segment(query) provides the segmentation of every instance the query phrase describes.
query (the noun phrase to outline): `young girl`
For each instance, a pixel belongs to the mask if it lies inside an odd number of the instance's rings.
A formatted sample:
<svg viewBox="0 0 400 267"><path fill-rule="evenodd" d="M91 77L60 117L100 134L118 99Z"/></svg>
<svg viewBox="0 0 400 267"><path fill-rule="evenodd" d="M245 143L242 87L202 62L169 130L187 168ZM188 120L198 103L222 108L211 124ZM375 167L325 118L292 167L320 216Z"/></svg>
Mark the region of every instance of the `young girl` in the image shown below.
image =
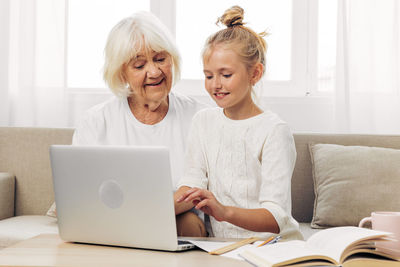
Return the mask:
<svg viewBox="0 0 400 267"><path fill-rule="evenodd" d="M203 60L206 90L220 108L207 109L197 113L193 119L188 141L185 171L175 195L175 212L179 214L194 207L210 216L213 235L217 237L232 237L239 238L253 236L267 237L273 233L278 233L286 238L302 238L297 222L291 217L291 178L295 163L296 153L293 138L287 125L275 113L261 110L253 101L251 96L253 87L263 76L265 69L265 61L266 43L262 37L243 24L243 9L235 5L226 11L218 21L227 26L224 30L219 31L208 38L203 51Z"/></svg>

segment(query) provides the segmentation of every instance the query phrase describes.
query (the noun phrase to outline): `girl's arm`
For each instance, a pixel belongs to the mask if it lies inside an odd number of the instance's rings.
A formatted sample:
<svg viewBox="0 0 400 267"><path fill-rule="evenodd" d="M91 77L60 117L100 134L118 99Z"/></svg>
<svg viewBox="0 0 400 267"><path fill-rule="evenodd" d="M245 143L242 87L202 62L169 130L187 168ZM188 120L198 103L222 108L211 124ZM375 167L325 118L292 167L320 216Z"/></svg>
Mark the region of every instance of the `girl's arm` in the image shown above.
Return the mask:
<svg viewBox="0 0 400 267"><path fill-rule="evenodd" d="M196 208L213 217L218 221L225 221L248 230L259 232L266 232L279 233L280 231L279 227L273 215L267 210L263 208L253 209L246 209L230 206L225 206L220 203L210 191L204 189L192 188L183 193L179 198L175 198L177 203L186 203L187 205L191 204Z"/></svg>
<svg viewBox="0 0 400 267"><path fill-rule="evenodd" d="M271 131L263 146L261 170L261 181L258 198L261 207L267 210L272 214L280 229L282 231L287 227L291 217L291 181L296 159L296 151L293 136L287 124L283 123L275 126Z"/></svg>
<svg viewBox="0 0 400 267"><path fill-rule="evenodd" d="M226 221L233 224L251 231L260 232L264 232L279 233L280 231L279 226L274 217L268 210L263 208L255 209L246 209L228 206L226 207L227 211Z"/></svg>

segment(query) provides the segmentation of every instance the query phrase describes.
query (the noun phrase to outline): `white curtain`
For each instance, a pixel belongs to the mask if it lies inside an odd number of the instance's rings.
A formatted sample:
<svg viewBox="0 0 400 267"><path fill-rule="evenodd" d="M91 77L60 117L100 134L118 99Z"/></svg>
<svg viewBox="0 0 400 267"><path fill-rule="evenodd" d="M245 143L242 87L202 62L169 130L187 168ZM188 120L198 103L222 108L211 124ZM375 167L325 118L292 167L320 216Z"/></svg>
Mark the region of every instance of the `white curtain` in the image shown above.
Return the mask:
<svg viewBox="0 0 400 267"><path fill-rule="evenodd" d="M2 124L10 126L28 126L61 127L67 126L67 118L65 98L65 55L64 51L65 43L65 1L41 0L32 1L16 0L2 1L0 7L7 16L2 22L2 32L6 33L2 37L3 46L2 50L7 60L0 61L0 69L5 69L1 81L1 96L0 103L1 108L0 120Z"/></svg>
<svg viewBox="0 0 400 267"><path fill-rule="evenodd" d="M64 127L73 126L84 110L110 96L108 95L67 91L66 76L66 19L67 13L65 0L0 0L0 126L25 126ZM337 127L327 128L346 133L357 133L400 134L400 0L338 0L339 5L337 42L338 46L334 114ZM313 125L308 128L307 116L295 116L296 111L278 103L273 104L284 110L288 118L305 118L298 122L303 130L311 129L324 132L324 125ZM300 98L298 103L303 103Z"/></svg>
<svg viewBox="0 0 400 267"><path fill-rule="evenodd" d="M396 0L339 0L338 27L337 79L336 94L336 114L337 128L340 132L379 134L400 134L400 1Z"/></svg>

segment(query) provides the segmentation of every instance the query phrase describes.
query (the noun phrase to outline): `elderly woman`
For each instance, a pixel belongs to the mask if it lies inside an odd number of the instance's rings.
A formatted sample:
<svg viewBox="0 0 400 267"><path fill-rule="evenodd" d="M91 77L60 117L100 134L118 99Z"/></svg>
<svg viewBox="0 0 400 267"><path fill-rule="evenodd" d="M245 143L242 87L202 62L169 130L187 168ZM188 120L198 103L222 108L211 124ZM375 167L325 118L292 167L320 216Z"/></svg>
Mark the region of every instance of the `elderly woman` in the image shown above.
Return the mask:
<svg viewBox="0 0 400 267"><path fill-rule="evenodd" d="M104 79L115 96L109 100L88 110L76 129L73 138L73 145L156 145L167 146L170 150L172 181L175 188L183 172L183 163L187 136L193 115L199 110L206 106L188 97L170 91L173 85L180 77L180 57L170 33L157 17L147 12L139 12L120 21L110 32L105 49ZM206 234L203 222L192 211L177 217L178 236L205 236ZM198 226L189 229L185 226L192 225L193 221Z"/></svg>

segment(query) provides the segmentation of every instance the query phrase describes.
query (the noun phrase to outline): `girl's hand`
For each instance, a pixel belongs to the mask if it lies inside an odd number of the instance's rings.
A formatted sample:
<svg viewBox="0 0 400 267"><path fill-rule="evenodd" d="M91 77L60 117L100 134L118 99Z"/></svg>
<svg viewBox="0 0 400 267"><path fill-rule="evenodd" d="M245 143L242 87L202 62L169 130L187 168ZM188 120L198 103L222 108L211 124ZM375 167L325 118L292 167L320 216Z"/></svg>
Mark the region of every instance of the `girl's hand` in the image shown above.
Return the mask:
<svg viewBox="0 0 400 267"><path fill-rule="evenodd" d="M196 209L198 209L209 215L214 217L218 221L226 221L227 213L228 208L221 204L210 191L203 189L195 188L191 188L184 193L177 201L178 203L183 201L186 202L192 202Z"/></svg>

